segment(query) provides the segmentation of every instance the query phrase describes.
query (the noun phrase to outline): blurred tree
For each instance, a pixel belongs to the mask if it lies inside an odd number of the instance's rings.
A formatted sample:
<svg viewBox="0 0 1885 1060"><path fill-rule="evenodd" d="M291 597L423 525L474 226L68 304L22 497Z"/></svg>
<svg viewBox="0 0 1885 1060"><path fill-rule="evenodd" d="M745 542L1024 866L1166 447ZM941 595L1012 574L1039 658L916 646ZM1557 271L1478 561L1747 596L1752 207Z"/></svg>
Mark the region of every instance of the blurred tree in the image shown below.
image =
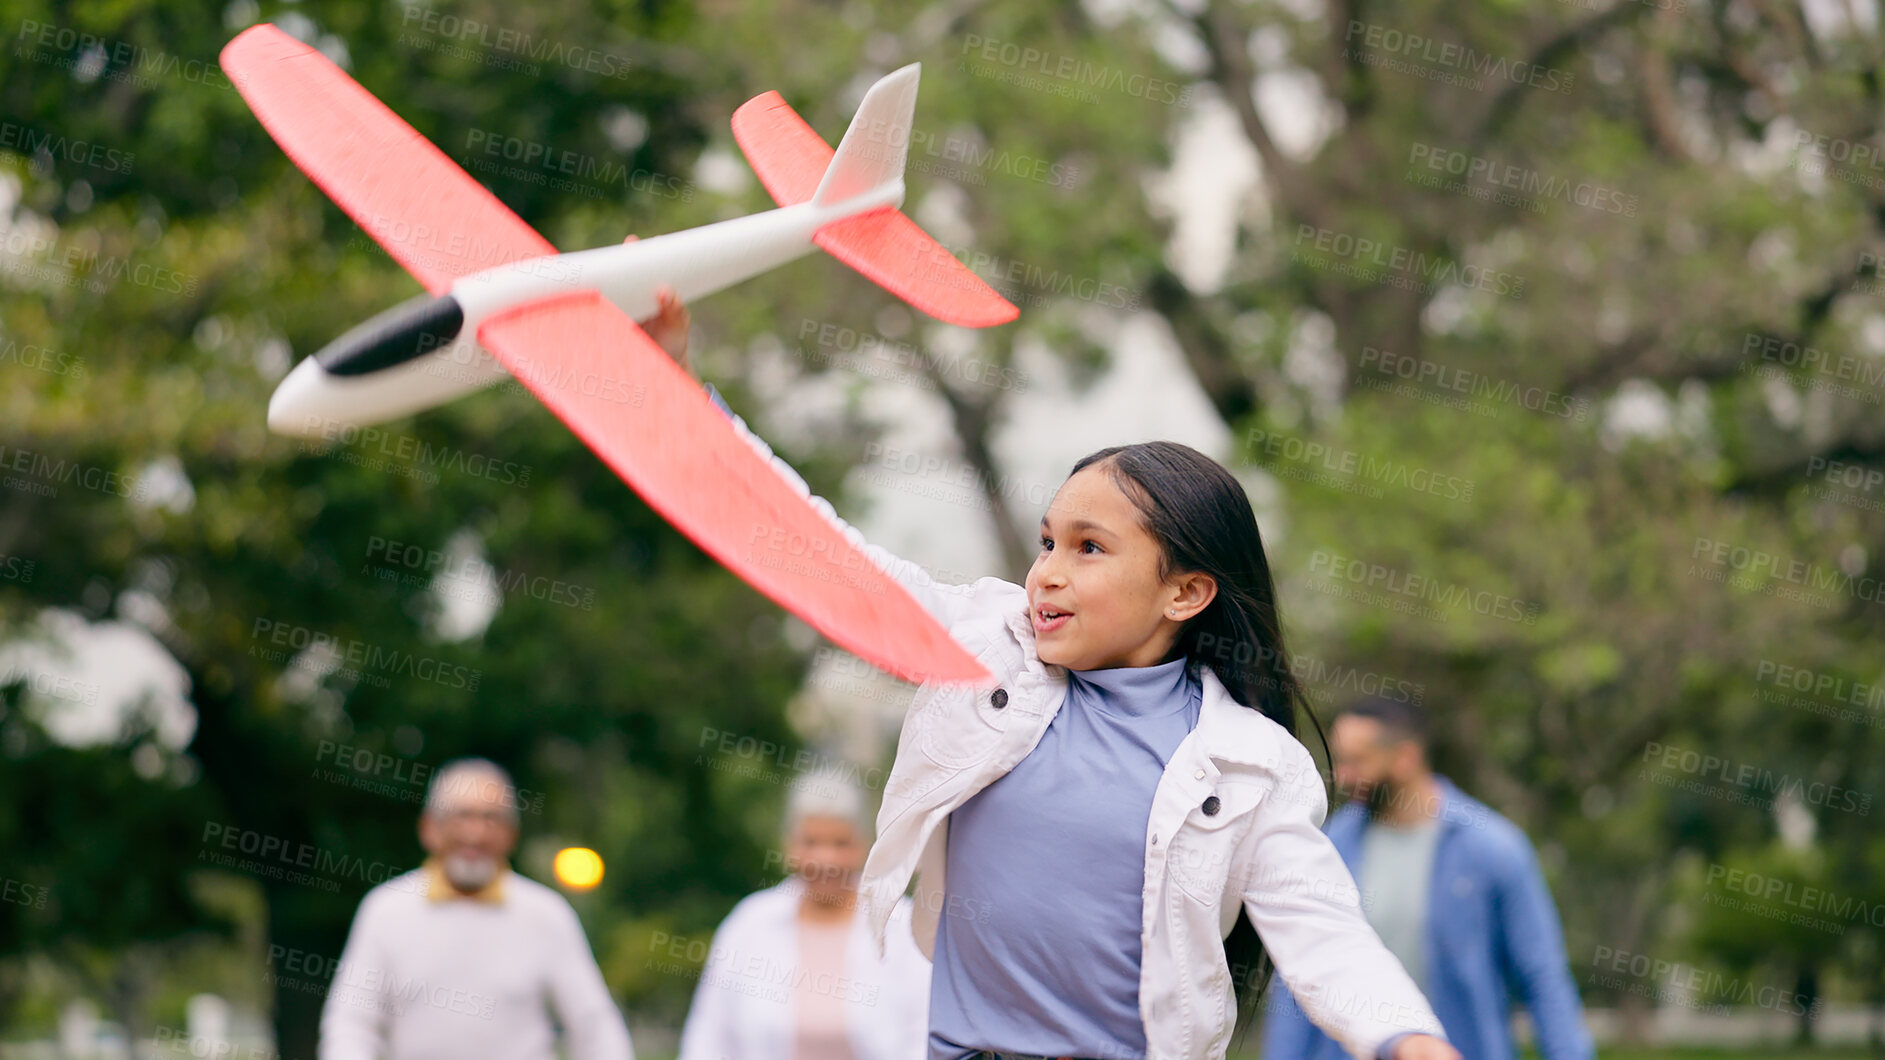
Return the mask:
<svg viewBox="0 0 1885 1060"><path fill-rule="evenodd" d="M763 208L723 124L739 101L773 87L834 141L865 84L905 61L926 62L907 209L1024 308L1017 326L977 335L918 322L892 299L824 260L779 269L696 310L698 362L827 495L885 419L872 370L901 357L927 380L981 483L1008 576L1026 569L1031 516L1005 488L994 440L1010 423L1021 350L1044 347L1084 380L1142 352L1115 344L1129 317L1152 310L1260 476L1256 497L1318 705L1331 708L1366 680L1422 689L1440 730L1439 765L1538 837L1576 965L1600 946L1640 952L1687 946L1729 963L1733 916L1695 935L1677 853L1724 863L1771 844L1783 823L1734 783L1683 793L1654 750L1672 747L1867 794L1885 785L1878 702L1848 692L1880 681L1882 482L1880 230L1877 29L1838 5L1637 3L1192 3L1155 6L712 2L697 5L283 4L184 12L137 0L106 6L27 3L0 69L0 109L41 148L14 148L0 320L5 466L29 472L0 509L0 557L39 564L29 583L0 561L0 614L16 624L48 606L145 624L189 671L198 732L150 786L153 810L198 832L213 822L394 866L412 862L411 804L325 780L327 743L433 764L468 750L502 757L545 802L526 830L597 837L610 881L581 904L618 988L676 1005L688 984L636 960L655 931L704 931L757 874L777 786L694 765L708 728L784 741L783 703L809 641L660 524L545 413L514 393L487 393L361 439L306 449L264 432L259 410L289 362L415 289L288 165L212 67L221 42L247 22L270 17L323 47L560 246L589 246ZM1238 132L1261 172L1233 212L1238 251L1219 275L1183 262L1179 210L1151 193L1182 140ZM467 620L463 585L387 559L393 542L595 591L592 611L508 591L487 629ZM271 635L296 629L480 672L477 690L326 668L318 651L271 662ZM333 954L359 886L335 895L268 881L270 942ZM1820 803L1803 807L1830 874L1866 894L1882 875L1869 815ZM1885 1008L1879 937L1868 929L1795 956ZM571 192L517 161L534 149L624 166ZM276 1008L283 1051L305 1050L318 996L283 992ZM845 381L837 416L775 400L812 377ZM161 941L207 910L174 908L117 936ZM145 488L47 481L56 461ZM1843 683L1837 696L1782 686L1780 667Z"/></svg>
<svg viewBox="0 0 1885 1060"><path fill-rule="evenodd" d="M136 3L84 8L27 6L5 78L5 113L49 148L9 157L8 267L0 297L6 347L5 442L9 479L0 553L32 562L32 577L0 582L0 615L20 624L45 607L134 621L150 631L185 670L197 726L185 749L158 747L156 782L129 773L131 743L81 751L47 747L17 710L6 717L9 805L47 805L43 792L67 792L65 812L36 821L8 853L58 900L47 912L0 906L6 950L130 946L218 922L189 884L200 873L244 874L266 892L266 952L335 957L365 887L419 861L413 830L424 771L457 754L482 753L509 764L533 799L524 832L581 838L609 856L608 896L584 903L593 923L654 914L702 928L745 890L761 854L740 787L693 766L707 726L780 742L805 645L786 642L781 614L672 532L541 408L514 393L494 393L379 431L308 444L268 436L261 421L269 390L292 361L415 288L283 158L214 65L220 46L250 19L272 17L346 61L358 79L449 152L475 162L469 143L572 152L596 161L589 184L552 194L530 169L495 190L558 243L581 245L653 223L678 227L708 219L717 205L677 176L706 135L695 123L696 60L669 40L691 24L684 8L535 11L481 4L445 9L348 3L193 11ZM283 1055L312 1056L321 991L275 989L274 1023ZM607 822L588 802L607 793L640 810ZM828 464L807 453L798 465L829 488ZM672 1007L686 990L664 981L656 993Z"/></svg>

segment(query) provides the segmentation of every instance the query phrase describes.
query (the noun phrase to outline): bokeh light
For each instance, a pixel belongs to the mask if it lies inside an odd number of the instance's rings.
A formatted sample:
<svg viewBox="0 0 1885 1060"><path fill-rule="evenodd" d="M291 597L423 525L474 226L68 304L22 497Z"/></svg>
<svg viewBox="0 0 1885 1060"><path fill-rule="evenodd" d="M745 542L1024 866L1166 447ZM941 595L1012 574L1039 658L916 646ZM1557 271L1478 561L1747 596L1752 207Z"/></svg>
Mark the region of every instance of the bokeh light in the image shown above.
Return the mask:
<svg viewBox="0 0 1885 1060"><path fill-rule="evenodd" d="M603 861L594 850L580 847L571 847L559 851L554 860L553 869L556 878L561 885L569 889L585 891L592 889L600 883L604 873Z"/></svg>

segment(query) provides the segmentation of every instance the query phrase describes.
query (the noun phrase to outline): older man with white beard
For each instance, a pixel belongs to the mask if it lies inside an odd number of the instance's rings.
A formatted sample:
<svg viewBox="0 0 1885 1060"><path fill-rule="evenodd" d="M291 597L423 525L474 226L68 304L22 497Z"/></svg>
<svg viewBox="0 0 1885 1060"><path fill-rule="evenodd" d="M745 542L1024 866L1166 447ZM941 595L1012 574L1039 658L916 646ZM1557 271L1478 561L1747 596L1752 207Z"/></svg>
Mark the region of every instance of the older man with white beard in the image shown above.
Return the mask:
<svg viewBox="0 0 1885 1060"><path fill-rule="evenodd" d="M419 824L419 838L429 857L422 867L372 889L359 907L322 1013L319 1060L552 1060L557 1054L557 1025L563 1029L563 1052L573 1060L634 1060L622 1015L608 992L575 912L558 892L510 871L508 859L519 837L516 791L504 769L485 759L462 759L443 766L434 777Z"/></svg>

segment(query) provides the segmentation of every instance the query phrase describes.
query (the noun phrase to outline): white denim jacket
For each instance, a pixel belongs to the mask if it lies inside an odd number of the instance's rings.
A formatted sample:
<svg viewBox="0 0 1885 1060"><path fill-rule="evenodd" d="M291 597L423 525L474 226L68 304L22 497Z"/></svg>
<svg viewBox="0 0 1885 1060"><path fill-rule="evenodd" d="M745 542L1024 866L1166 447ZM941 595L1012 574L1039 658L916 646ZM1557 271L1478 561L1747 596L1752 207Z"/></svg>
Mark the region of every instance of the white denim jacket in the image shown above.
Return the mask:
<svg viewBox="0 0 1885 1060"><path fill-rule="evenodd" d="M1446 1037L1423 994L1365 920L1354 879L1320 826L1328 807L1321 777L1306 747L1266 716L1233 700L1210 667L1204 667L1201 719L1172 755L1155 791L1145 842L1140 1003L1149 1060L1222 1060L1236 1018L1232 982L1221 942L1245 909L1284 981L1312 1020L1359 1060L1371 1060L1386 1039L1411 1031ZM1066 698L1067 670L1038 659L1023 586L988 576L966 586L939 584L917 565L869 544L735 416L735 428L859 548L891 575L1000 681L996 689L938 684L921 686L905 719L859 891L881 948L887 921L914 875L917 881L912 927L924 956L932 958L938 918L945 914L987 923L990 910L951 907L943 872L948 815L1031 753Z"/></svg>

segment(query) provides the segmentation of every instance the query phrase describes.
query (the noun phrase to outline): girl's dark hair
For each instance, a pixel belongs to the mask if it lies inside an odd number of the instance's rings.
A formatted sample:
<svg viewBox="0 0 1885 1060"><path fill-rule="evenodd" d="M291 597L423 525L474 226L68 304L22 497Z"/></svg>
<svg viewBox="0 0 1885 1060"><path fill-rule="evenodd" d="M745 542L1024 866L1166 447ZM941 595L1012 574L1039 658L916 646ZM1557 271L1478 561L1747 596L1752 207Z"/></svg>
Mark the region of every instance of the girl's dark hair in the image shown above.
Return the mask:
<svg viewBox="0 0 1885 1060"><path fill-rule="evenodd" d="M1255 517L1243 486L1223 466L1189 446L1167 440L1104 448L1077 461L1070 475L1097 464L1138 508L1150 533L1161 546L1160 578L1194 572L1209 574L1218 586L1213 602L1183 626L1172 657L1185 656L1191 669L1209 665L1236 702L1261 712L1294 736L1299 712L1312 722L1327 754L1327 740L1286 655L1274 584ZM1274 969L1247 914L1242 910L1224 945L1235 988L1240 1033L1247 1031Z"/></svg>

